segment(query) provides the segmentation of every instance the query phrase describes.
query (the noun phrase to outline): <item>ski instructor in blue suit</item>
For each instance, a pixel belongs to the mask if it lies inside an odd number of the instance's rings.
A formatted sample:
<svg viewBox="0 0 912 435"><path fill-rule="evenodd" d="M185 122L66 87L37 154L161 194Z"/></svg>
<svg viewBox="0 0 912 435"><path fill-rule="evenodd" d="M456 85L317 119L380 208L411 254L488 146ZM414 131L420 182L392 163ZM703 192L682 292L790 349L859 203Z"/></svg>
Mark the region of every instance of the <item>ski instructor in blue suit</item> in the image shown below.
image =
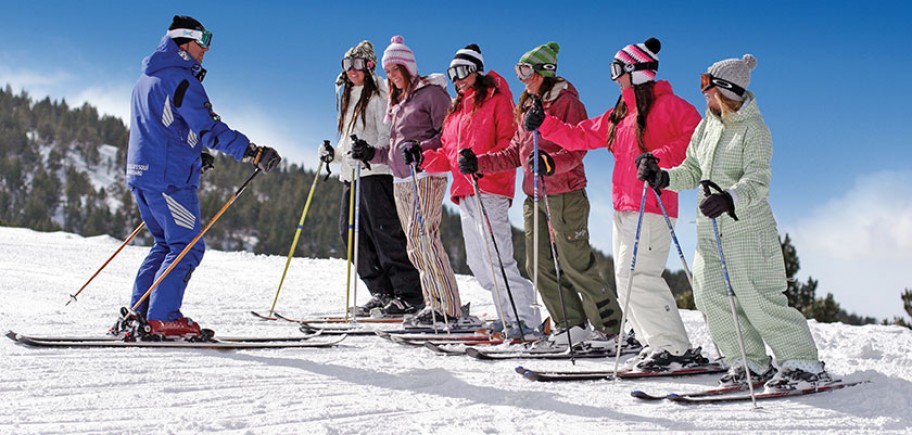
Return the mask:
<svg viewBox="0 0 912 435"><path fill-rule="evenodd" d="M134 283L131 306L135 304L183 250L202 230L198 192L201 172L212 167L212 157L204 151L204 147L215 149L268 172L280 163L281 158L274 149L253 144L245 135L228 127L214 111L202 84L206 71L201 65L204 56L211 48L212 35L200 22L190 16L175 16L156 51L142 61L142 73L133 91L131 106L131 123L126 173L128 186L133 193L142 218L154 239L154 244L141 266ZM182 315L180 310L185 289L193 271L199 264L206 248L201 238L162 281L139 310L148 321L153 333L165 336L200 335L200 326Z"/></svg>

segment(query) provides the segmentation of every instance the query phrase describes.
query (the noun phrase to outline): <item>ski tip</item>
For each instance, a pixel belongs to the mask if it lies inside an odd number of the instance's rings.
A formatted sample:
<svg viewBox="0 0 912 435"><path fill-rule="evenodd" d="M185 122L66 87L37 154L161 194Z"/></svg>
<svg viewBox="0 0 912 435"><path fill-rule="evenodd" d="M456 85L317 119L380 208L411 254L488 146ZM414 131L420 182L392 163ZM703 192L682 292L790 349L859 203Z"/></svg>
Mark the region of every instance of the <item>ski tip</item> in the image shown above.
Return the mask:
<svg viewBox="0 0 912 435"><path fill-rule="evenodd" d="M11 330L10 330L4 335L14 341L19 341L18 338L18 334L15 332Z"/></svg>
<svg viewBox="0 0 912 435"><path fill-rule="evenodd" d="M522 374L524 378L525 378L531 381L535 381L537 382L541 380L539 373L531 370L525 370Z"/></svg>
<svg viewBox="0 0 912 435"><path fill-rule="evenodd" d="M517 366L514 370L519 374L523 375L528 370L521 366Z"/></svg>

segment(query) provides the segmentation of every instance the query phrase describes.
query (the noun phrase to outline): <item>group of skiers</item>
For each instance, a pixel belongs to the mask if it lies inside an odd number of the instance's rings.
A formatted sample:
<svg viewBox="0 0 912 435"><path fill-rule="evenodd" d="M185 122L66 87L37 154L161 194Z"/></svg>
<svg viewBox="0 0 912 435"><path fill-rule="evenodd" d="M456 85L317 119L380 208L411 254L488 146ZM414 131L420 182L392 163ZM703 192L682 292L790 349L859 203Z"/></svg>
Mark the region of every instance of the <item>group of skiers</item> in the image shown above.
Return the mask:
<svg viewBox="0 0 912 435"><path fill-rule="evenodd" d="M780 389L829 380L804 317L786 304L784 263L768 198L772 139L748 87L756 59L751 55L715 62L700 78L707 109L703 119L692 105L674 94L670 83L656 79L661 43L655 38L621 48L610 61L610 77L622 91L613 109L590 119L573 84L557 74L559 45L551 41L523 53L514 69L524 87L516 105L505 78L486 68L481 48L473 43L457 51L445 75L420 75L413 52L397 34L383 52L380 63L387 79L377 76L378 58L370 41L362 41L344 53L337 84L338 143L320 146L320 160L341 163L344 187L340 227L343 240L349 240L350 189L360 188L357 271L373 297L355 313L405 316L424 326L457 322L467 317L439 230L449 172L452 176L450 199L459 207L468 265L478 282L492 293L503 335L512 339L540 338L541 346L558 347L581 343L610 349L622 341L624 316L645 348L628 363L635 370L654 371L706 362L700 348L693 348L668 285L662 277L678 212L677 191L716 184L717 192L706 191L697 218L698 244L693 266L693 289L697 307L705 316L711 336L731 368L721 381L725 386L759 381ZM175 336L200 333L200 326L179 312L184 290L203 253L197 191L200 173L211 165L203 147L219 150L268 173L282 160L273 148L252 144L246 136L227 127L215 113L202 86L202 61L213 35L192 17L176 16L156 51L143 62L143 73L133 92L127 181L155 243L137 275L132 298L154 333ZM583 160L588 150L605 149L613 154L613 248L617 292L600 277L589 241L587 183ZM521 275L514 257L508 210L513 200L516 168L523 167L526 272L538 272L537 289ZM536 289L551 315L554 333L541 337L539 313L534 307ZM447 77L456 89L455 99L447 92ZM775 368L765 349L767 344L777 359ZM156 282L148 301L143 294Z"/></svg>

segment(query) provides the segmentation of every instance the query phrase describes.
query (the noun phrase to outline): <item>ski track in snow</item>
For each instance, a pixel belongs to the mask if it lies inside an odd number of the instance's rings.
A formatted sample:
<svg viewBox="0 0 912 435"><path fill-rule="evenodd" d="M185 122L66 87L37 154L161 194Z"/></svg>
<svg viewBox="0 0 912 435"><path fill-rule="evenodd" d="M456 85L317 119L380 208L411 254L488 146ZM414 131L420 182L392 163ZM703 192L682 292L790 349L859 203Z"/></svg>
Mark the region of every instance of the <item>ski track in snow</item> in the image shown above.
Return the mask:
<svg viewBox="0 0 912 435"><path fill-rule="evenodd" d="M529 382L512 371L517 364L539 369L570 369L570 361L478 361L465 357L446 357L372 337L350 337L336 348L229 351L173 349L43 349L23 347L5 338L0 339L0 434L179 433L267 434L304 433L337 434L360 433L522 434L685 433L824 433L857 434L912 433L912 330L872 325L861 327L811 322L812 330L830 373L848 380L869 379L871 383L840 391L795 399L761 402L762 409L753 409L750 403L692 406L663 402L643 402L628 396L635 388L654 393L692 391L714 386L717 376L621 382L598 381L558 384ZM0 227L0 328L35 335L101 335L116 321L118 308L128 303L134 274L148 248L128 247L96 278L74 304L64 306L70 294L75 292L121 243L109 237L90 237ZM269 310L286 258L209 250L187 289L183 313L224 336L299 334L293 323L257 320L247 312ZM296 258L291 263L276 311L294 316L340 313L344 304L344 261ZM463 302L472 301L473 313L489 318L495 316L490 297L471 277L458 276ZM713 357L715 352L699 312L681 311L692 341ZM578 370L611 369L614 360L578 360ZM359 302L369 297L363 285L359 284Z"/></svg>

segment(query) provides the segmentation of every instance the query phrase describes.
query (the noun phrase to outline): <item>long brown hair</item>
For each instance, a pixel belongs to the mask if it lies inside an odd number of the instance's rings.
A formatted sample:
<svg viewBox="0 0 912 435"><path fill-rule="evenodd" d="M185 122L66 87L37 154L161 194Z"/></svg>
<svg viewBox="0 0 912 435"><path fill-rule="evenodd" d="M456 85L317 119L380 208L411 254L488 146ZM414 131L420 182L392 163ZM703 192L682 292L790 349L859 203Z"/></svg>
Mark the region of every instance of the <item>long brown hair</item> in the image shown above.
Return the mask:
<svg viewBox="0 0 912 435"><path fill-rule="evenodd" d="M351 128L359 117L361 118L362 126L366 126L366 121L364 114L370 101L374 94L378 92L377 86L372 72L368 70L364 70L364 79L363 88L359 100L355 105L352 118L349 122L349 128ZM351 95L351 89L354 85L348 77L347 74L343 74L343 92L341 98L341 109L339 113L337 129L339 134L345 134L345 117L350 103Z"/></svg>
<svg viewBox="0 0 912 435"><path fill-rule="evenodd" d="M648 152L645 145L644 139L644 135L646 127L646 121L651 107L654 101L654 90L655 82L650 81L642 84L633 86L636 103L637 115L636 135L639 149L643 153ZM607 146L610 152L616 137L616 126L628 113L628 108L621 94L609 118L610 123L608 133L607 142Z"/></svg>
<svg viewBox="0 0 912 435"><path fill-rule="evenodd" d="M476 110L488 96L488 90L494 88L494 93L498 93L497 85L495 79L489 75L478 73L473 87L475 92L475 96L472 111ZM457 96L453 101L447 113L447 118L461 107L464 94L457 92Z"/></svg>
<svg viewBox="0 0 912 435"><path fill-rule="evenodd" d="M411 91L415 82L414 78L408 70L407 68L400 64L396 64L392 67L399 69L398 70L402 75L404 79L405 85L404 89L397 88L390 79L387 73L387 81L389 93L389 107L391 108L402 101ZM418 79L423 79L423 76L419 76Z"/></svg>
<svg viewBox="0 0 912 435"><path fill-rule="evenodd" d="M522 120L524 113L531 107L531 103L529 100L534 96L524 89L519 98L519 102L514 110L515 119L518 125L522 125ZM549 94L555 85L559 82L564 81L564 79L560 77L556 77L544 76L537 96L544 98L544 96Z"/></svg>

